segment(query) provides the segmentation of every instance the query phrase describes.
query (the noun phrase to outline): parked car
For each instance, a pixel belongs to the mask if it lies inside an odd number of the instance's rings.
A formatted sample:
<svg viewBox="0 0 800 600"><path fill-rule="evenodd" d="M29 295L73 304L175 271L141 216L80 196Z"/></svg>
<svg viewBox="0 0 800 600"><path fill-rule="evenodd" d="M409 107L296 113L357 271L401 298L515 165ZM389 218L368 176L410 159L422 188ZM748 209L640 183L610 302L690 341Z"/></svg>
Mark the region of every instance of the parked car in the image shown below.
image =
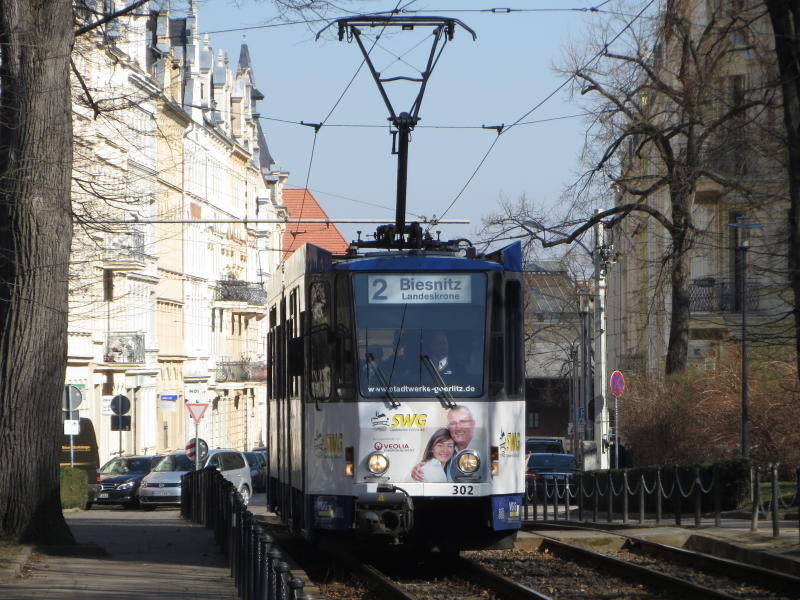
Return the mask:
<svg viewBox="0 0 800 600"><path fill-rule="evenodd" d="M542 490L545 482L551 486L553 482L563 483L571 480L578 471L577 464L575 456L571 454L549 453L533 453L528 455L526 475L526 479L529 486L536 482L538 487L541 483Z"/></svg>
<svg viewBox="0 0 800 600"><path fill-rule="evenodd" d="M526 439L526 455L533 453L551 453L566 454L566 452L562 438L552 437L530 437Z"/></svg>
<svg viewBox="0 0 800 600"><path fill-rule="evenodd" d="M118 504L128 507L139 505L138 492L142 480L161 459L161 456L148 455L141 456L115 457L103 465L99 471L101 488L95 499L95 504Z"/></svg>
<svg viewBox="0 0 800 600"><path fill-rule="evenodd" d="M142 481L139 491L139 500L144 510L152 510L159 506L179 506L181 499L181 476L195 468L195 461L187 456L185 451L178 451L165 456ZM208 455L201 464L201 468L212 466L217 468L223 476L234 484L247 505L253 488L248 465L243 453L237 450L223 449L210 450Z"/></svg>
<svg viewBox="0 0 800 600"><path fill-rule="evenodd" d="M252 451L248 452L244 452L245 457L249 466L251 478L253 485L253 491L257 493L262 493L266 491L267 477L267 466L266 455L261 452Z"/></svg>

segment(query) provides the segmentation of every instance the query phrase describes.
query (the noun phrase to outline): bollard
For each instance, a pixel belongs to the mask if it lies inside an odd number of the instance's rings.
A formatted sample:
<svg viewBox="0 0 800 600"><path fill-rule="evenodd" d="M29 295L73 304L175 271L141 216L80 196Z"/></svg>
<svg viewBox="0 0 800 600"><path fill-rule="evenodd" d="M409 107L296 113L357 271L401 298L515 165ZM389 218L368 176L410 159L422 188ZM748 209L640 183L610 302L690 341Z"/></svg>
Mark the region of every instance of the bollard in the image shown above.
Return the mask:
<svg viewBox="0 0 800 600"><path fill-rule="evenodd" d="M656 471L657 478L656 483L656 492L657 496L656 509L656 526L660 525L662 518L662 511L663 507L662 503L663 495L663 488L661 478L661 470L659 466Z"/></svg>
<svg viewBox="0 0 800 600"><path fill-rule="evenodd" d="M553 520L558 522L559 518L559 511L560 507L559 496L559 489L558 480L554 478L553 482L554 484L553 509Z"/></svg>
<svg viewBox="0 0 800 600"><path fill-rule="evenodd" d="M623 488L622 492L623 496L623 524L627 524L629 519L629 509L628 486L628 472L624 468L623 473Z"/></svg>
<svg viewBox="0 0 800 600"><path fill-rule="evenodd" d="M583 508L584 492L583 477L583 473L579 473L578 490L578 520L582 522L583 520Z"/></svg>
<svg viewBox="0 0 800 600"><path fill-rule="evenodd" d="M673 471L674 478L673 483L673 490L672 497L674 514L675 524L680 527L682 525L681 502L681 493L679 483L679 473L678 466L674 464Z"/></svg>
<svg viewBox="0 0 800 600"><path fill-rule="evenodd" d="M565 483L565 520L570 522L571 518L571 506L570 483L570 479L568 478Z"/></svg>
<svg viewBox="0 0 800 600"><path fill-rule="evenodd" d="M695 527L698 528L701 526L701 511L702 493L700 475L700 469L699 465L695 465L694 468L695 484L696 488L695 497L694 516L695 520Z"/></svg>
<svg viewBox="0 0 800 600"><path fill-rule="evenodd" d="M608 495L607 502L607 522L611 523L613 519L613 489L612 472L610 468L608 471L608 487L607 491Z"/></svg>
<svg viewBox="0 0 800 600"><path fill-rule="evenodd" d="M779 492L778 469L778 463L771 464L772 496L772 521L773 537L779 537L780 533L779 528Z"/></svg>
<svg viewBox="0 0 800 600"><path fill-rule="evenodd" d="M721 494L719 476L719 463L714 463L713 468L713 479L712 483L713 493L715 527L721 527Z"/></svg>
<svg viewBox="0 0 800 600"><path fill-rule="evenodd" d="M594 497L593 510L593 523L598 523L599 507L599 495L600 497L599 488L599 483L597 474L593 474L593 486L594 488L593 493Z"/></svg>
<svg viewBox="0 0 800 600"><path fill-rule="evenodd" d="M265 533L264 527L259 524L252 525L251 544L252 542L251 557L250 597L257 600L261 598L260 583L261 585L261 573L263 562L262 550L263 548L262 540Z"/></svg>
<svg viewBox="0 0 800 600"><path fill-rule="evenodd" d="M278 590L279 590L276 566L280 563L282 556L281 552L274 547L269 553L268 578L268 591L267 598L270 600L274 600L278 598Z"/></svg>
<svg viewBox="0 0 800 600"><path fill-rule="evenodd" d="M645 498L646 500L645 491L645 478L644 473L640 473L639 501L639 524L642 525L645 520Z"/></svg>
<svg viewBox="0 0 800 600"><path fill-rule="evenodd" d="M751 525L751 532L755 532L758 531L758 522L761 499L760 488L760 474L759 476L760 467L751 468L751 494L752 502Z"/></svg>
<svg viewBox="0 0 800 600"><path fill-rule="evenodd" d="M543 483L543 520L548 522L548 509L549 505L548 500L548 480L544 478Z"/></svg>
<svg viewBox="0 0 800 600"><path fill-rule="evenodd" d="M304 582L303 580L297 577L291 577L289 581L289 590L290 588L289 600L301 600L306 596L303 592Z"/></svg>
<svg viewBox="0 0 800 600"><path fill-rule="evenodd" d="M278 592L276 596L276 600L290 600L289 594L288 581L290 574L290 566L285 562L282 561L277 563L276 568L276 579L278 583Z"/></svg>

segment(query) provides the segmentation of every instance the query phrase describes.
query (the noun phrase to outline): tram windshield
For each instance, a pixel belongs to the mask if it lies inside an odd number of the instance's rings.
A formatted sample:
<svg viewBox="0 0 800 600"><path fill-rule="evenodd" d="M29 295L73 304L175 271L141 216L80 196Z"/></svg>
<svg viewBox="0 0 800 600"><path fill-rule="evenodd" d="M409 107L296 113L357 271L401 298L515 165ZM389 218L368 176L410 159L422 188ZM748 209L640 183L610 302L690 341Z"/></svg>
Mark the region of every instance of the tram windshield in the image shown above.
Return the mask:
<svg viewBox="0 0 800 600"><path fill-rule="evenodd" d="M455 397L478 396L483 393L485 319L486 315L486 276L482 273L415 273L356 274L354 278L356 326L361 393L366 396L420 396L448 394Z"/></svg>

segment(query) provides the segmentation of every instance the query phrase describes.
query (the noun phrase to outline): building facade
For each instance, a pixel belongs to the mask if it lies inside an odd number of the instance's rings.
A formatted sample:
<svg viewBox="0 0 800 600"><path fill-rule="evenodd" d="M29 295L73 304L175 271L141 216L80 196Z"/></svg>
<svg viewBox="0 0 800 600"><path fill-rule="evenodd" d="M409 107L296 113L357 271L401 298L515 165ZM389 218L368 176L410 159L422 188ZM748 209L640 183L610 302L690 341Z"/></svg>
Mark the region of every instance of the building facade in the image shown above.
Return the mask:
<svg viewBox="0 0 800 600"><path fill-rule="evenodd" d="M272 161L258 119L257 102L265 98L257 88L247 45L242 45L237 65L198 34L198 13L192 2L185 16L171 14L168 3L151 3L151 9L117 19L77 39L74 55L75 157L73 200L76 223L71 264L67 383L83 393L78 416L93 420L102 462L116 454L159 453L182 448L196 432L185 406L187 402L210 404L197 432L212 447L247 449L265 444L264 285L274 268L283 231L273 194L282 181L270 172ZM131 405L126 414L115 416L116 396L125 396Z"/></svg>
<svg viewBox="0 0 800 600"><path fill-rule="evenodd" d="M779 131L783 125L771 27L762 7L754 2L695 1L665 4L662 27L649 62L663 84L661 92L649 83L636 104L657 128L669 133L668 158L634 135L622 147L621 180L653 183L660 177L670 177L668 159L695 185L685 205L692 226L688 229L689 368L716 371L722 359L737 359L742 336L743 312L748 322L747 338L777 356L793 344L786 257L788 193L783 158L785 150ZM633 212L615 226L612 232L616 261L609 269L608 306L609 368L663 376L671 320L674 310L669 267L673 240L661 223L647 214ZM677 219L667 186L646 197L645 203L673 220ZM619 185L617 205L643 201ZM696 73L678 66L691 64L684 52L687 47L695 48ZM687 113L696 121L690 129L682 125Z"/></svg>

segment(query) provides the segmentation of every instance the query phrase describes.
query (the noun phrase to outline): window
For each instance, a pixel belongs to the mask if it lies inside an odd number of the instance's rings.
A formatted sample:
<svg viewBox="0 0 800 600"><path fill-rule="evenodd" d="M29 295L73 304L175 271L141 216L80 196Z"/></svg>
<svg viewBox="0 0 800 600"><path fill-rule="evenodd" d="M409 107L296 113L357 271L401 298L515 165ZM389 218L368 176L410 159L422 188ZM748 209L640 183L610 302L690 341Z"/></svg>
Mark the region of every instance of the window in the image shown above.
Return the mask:
<svg viewBox="0 0 800 600"><path fill-rule="evenodd" d="M245 461L241 454L237 453L228 452L221 455L223 468L224 471L238 469L246 467Z"/></svg>
<svg viewBox="0 0 800 600"><path fill-rule="evenodd" d="M310 333L309 339L310 347L309 353L310 385L311 397L316 400L327 400L331 393L331 370L332 356L330 338L330 315L329 288L327 282L313 282L309 289Z"/></svg>

